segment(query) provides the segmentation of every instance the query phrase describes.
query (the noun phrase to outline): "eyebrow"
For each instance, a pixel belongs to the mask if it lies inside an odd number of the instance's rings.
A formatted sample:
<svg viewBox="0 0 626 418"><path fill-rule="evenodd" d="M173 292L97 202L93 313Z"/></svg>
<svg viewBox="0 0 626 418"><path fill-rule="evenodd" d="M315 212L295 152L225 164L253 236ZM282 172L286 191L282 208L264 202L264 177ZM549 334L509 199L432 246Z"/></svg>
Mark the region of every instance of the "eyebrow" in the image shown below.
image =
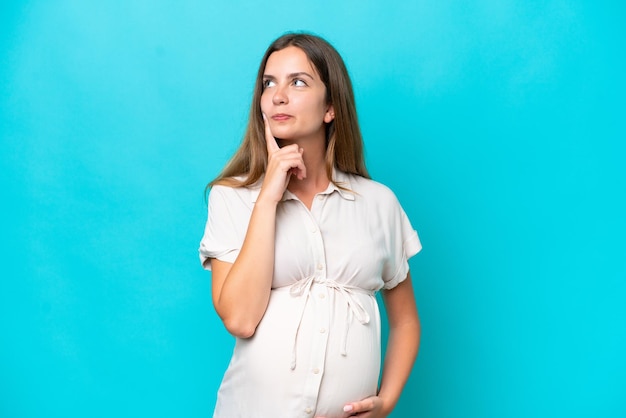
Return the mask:
<svg viewBox="0 0 626 418"><path fill-rule="evenodd" d="M296 73L291 73L286 77L291 79L303 76L306 76L313 80L314 78L313 76L306 72L294 72ZM264 74L263 77L264 79L275 80L276 78L275 76L267 74Z"/></svg>

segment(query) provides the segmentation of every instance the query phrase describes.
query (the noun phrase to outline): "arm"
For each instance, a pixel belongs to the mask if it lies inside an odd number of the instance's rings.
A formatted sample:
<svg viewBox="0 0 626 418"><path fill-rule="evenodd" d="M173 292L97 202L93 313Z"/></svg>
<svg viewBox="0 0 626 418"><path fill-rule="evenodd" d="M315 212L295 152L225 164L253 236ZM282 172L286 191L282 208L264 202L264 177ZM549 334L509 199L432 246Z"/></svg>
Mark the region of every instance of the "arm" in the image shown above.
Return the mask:
<svg viewBox="0 0 626 418"><path fill-rule="evenodd" d="M244 242L239 255L233 264L215 259L211 259L212 277L212 296L215 309L222 320L226 328L232 335L243 338L247 338L253 335L256 328L266 309L270 294L273 274L275 221L276 205L257 202L253 210Z"/></svg>
<svg viewBox="0 0 626 418"><path fill-rule="evenodd" d="M302 150L295 144L279 148L266 120L265 128L268 156L268 164L261 191L253 209L248 228L241 250L235 262L229 263L212 258L212 295L214 307L229 332L235 336L243 338L251 337L265 312L270 296L274 265L276 208L289 182L291 174L302 178L307 174L302 157Z"/></svg>
<svg viewBox="0 0 626 418"><path fill-rule="evenodd" d="M382 377L381 386L378 396L383 400L383 407L387 414L391 412L398 400L411 371L419 349L421 329L410 274L409 272L407 278L393 289L383 292L383 297L389 321L390 330Z"/></svg>
<svg viewBox="0 0 626 418"><path fill-rule="evenodd" d="M409 272L406 279L395 287L382 293L387 313L390 329L382 376L381 385L378 395L360 401L347 404L345 410L347 416L355 415L361 417L386 417L394 408L407 381L417 355L420 341L420 325L411 280Z"/></svg>

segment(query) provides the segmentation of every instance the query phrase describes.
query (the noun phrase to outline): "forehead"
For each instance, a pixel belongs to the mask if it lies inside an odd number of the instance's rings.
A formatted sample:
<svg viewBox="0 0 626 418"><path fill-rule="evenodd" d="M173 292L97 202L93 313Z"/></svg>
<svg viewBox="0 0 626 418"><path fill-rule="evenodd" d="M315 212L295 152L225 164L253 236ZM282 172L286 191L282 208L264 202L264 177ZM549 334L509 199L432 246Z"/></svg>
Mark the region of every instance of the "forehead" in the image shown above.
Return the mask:
<svg viewBox="0 0 626 418"><path fill-rule="evenodd" d="M267 60L264 73L268 75L278 76L282 74L288 74L300 72L306 72L317 77L317 72L304 51L296 46L290 46L280 50L271 53Z"/></svg>

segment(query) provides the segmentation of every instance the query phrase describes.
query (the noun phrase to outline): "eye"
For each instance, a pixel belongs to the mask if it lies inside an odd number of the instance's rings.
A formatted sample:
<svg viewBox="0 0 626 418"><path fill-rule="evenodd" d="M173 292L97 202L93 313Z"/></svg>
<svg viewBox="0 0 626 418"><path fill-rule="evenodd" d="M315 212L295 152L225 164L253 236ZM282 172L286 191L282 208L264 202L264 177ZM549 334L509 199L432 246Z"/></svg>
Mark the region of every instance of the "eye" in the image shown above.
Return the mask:
<svg viewBox="0 0 626 418"><path fill-rule="evenodd" d="M299 87L303 87L307 86L306 82L304 80L300 79L294 79L293 82L294 86Z"/></svg>
<svg viewBox="0 0 626 418"><path fill-rule="evenodd" d="M275 85L275 83L274 81L269 79L265 79L264 81L263 79L263 88L271 87Z"/></svg>

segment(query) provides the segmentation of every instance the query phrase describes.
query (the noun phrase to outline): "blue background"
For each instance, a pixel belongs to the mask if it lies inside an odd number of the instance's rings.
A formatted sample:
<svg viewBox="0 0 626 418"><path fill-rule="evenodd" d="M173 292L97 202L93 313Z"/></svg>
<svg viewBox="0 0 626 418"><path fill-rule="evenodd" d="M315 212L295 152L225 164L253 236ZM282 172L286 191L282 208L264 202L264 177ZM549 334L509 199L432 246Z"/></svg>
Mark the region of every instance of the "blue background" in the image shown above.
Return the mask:
<svg viewBox="0 0 626 418"><path fill-rule="evenodd" d="M626 417L626 189L624 108L626 63L624 6L618 1L457 1L345 2L145 1L61 1L3 1L0 11L0 103L2 230L0 297L0 417L210 417L219 383L233 345L211 306L210 274L201 270L196 253L207 213L202 191L236 149L245 126L255 73L263 51L273 39L288 30L311 30L329 39L343 55L353 79L371 174L395 190L423 241L424 251L410 261L424 333L420 355L394 417Z"/></svg>

